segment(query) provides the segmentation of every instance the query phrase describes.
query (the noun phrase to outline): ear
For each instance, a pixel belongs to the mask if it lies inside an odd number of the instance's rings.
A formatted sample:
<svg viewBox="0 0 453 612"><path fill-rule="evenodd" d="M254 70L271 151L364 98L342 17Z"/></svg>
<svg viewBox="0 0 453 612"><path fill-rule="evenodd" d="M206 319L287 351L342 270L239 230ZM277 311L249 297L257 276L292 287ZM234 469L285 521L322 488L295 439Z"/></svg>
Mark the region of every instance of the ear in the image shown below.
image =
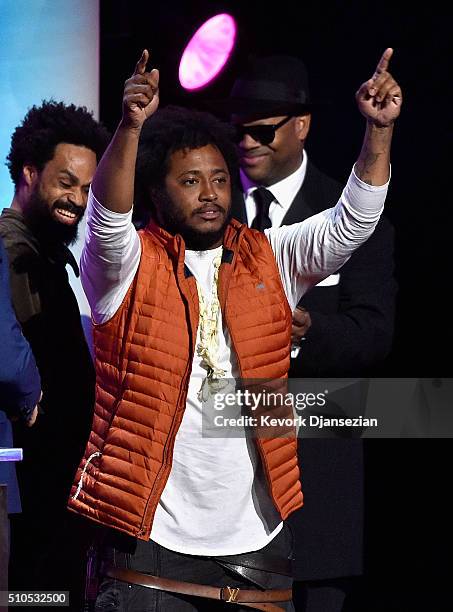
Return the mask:
<svg viewBox="0 0 453 612"><path fill-rule="evenodd" d="M297 136L302 143L306 138L308 134L310 127L311 118L311 114L305 114L307 115L296 116L296 128Z"/></svg>
<svg viewBox="0 0 453 612"><path fill-rule="evenodd" d="M33 187L36 182L38 178L38 172L35 166L29 165L24 165L22 171L22 176L25 183L28 187Z"/></svg>

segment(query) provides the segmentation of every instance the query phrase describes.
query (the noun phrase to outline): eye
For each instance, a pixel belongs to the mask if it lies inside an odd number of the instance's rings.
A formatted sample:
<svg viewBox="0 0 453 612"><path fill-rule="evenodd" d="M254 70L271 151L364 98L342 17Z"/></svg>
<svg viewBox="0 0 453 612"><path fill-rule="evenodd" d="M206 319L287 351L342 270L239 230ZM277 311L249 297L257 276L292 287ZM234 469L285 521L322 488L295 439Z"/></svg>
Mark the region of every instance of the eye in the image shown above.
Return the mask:
<svg viewBox="0 0 453 612"><path fill-rule="evenodd" d="M221 183L227 183L227 177L225 176L219 176L221 177L216 177L214 180L214 182Z"/></svg>
<svg viewBox="0 0 453 612"><path fill-rule="evenodd" d="M60 180L60 186L64 188L65 189L69 189L73 186L71 184L65 181Z"/></svg>
<svg viewBox="0 0 453 612"><path fill-rule="evenodd" d="M196 184L198 182L196 178L188 178L183 180L182 184L185 185L191 186Z"/></svg>

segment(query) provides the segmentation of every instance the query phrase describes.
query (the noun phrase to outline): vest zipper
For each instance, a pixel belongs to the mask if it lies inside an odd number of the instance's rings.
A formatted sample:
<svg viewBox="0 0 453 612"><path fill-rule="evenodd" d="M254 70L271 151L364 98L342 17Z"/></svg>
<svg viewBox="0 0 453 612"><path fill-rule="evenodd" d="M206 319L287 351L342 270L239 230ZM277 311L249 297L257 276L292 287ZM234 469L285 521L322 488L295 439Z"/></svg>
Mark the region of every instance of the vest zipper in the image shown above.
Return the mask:
<svg viewBox="0 0 453 612"><path fill-rule="evenodd" d="M278 513L280 514L280 512L278 504L272 488L272 481L265 456L263 447L261 442L260 444L258 437L254 439L256 449L257 448L266 477L270 496ZM239 370L240 378L244 380L243 370L239 358L239 354L236 347L237 346L235 341L231 326L229 324L229 318L226 311L226 296L224 302L224 309L225 319L231 340L232 346L236 355ZM225 290L227 290L231 276L226 286ZM226 295L227 292L225 291L225 297Z"/></svg>
<svg viewBox="0 0 453 612"><path fill-rule="evenodd" d="M180 391L177 402L175 413L169 432L167 440L171 440L164 450L164 455L161 467L156 477L154 484L147 501L144 512L143 517L139 531L137 532L137 536L145 535L149 536L146 529L143 526L146 521L150 501L155 493L157 500L152 509L149 517L151 526L153 521L156 510L170 473L172 464L167 464L167 460L169 456L172 458L176 435L172 435L175 428L175 424L178 418L179 409L182 404L181 397L183 396L184 403L188 394L183 392L188 375L191 370L191 361L189 358L181 385ZM183 419L181 418L179 422Z"/></svg>
<svg viewBox="0 0 453 612"><path fill-rule="evenodd" d="M176 426L176 422L181 422L183 415L179 418L179 410L181 406L185 405L187 399L188 387L187 381L191 372L191 368L195 349L197 333L197 326L193 332L192 350L189 355L185 371L182 379L175 412L169 432L167 440L168 445L164 449L164 455L161 467L157 475L146 504L140 528L136 536L146 535L149 538L155 513L163 491L171 471L172 461L168 465L167 461L170 456L171 460L173 456L173 451L176 435L172 435ZM150 501L154 494L157 500L153 508L149 509ZM151 526L149 533L143 526L145 522L149 522ZM145 521L149 512L149 521ZM190 324L190 313L189 315L189 326Z"/></svg>
<svg viewBox="0 0 453 612"><path fill-rule="evenodd" d="M258 438L254 438L255 447L257 448L266 477L266 480L268 485L270 496L278 513L280 514L280 510L275 496L273 492L272 481L265 456L264 451L260 442ZM243 373L239 358L239 355L237 351L234 336L228 323L228 319L226 316L226 321L227 323L232 345L233 348L237 357L237 362L238 364L240 377L244 380Z"/></svg>
<svg viewBox="0 0 453 612"><path fill-rule="evenodd" d="M236 347L237 347L230 323L226 305L227 301L228 288L230 283L234 268L235 263L239 252L239 248L237 248L231 266L231 272L227 279L224 289L224 295L221 296L222 316L224 316L225 320L231 340L231 343L235 353L239 370L240 378L244 380L243 370L239 358L239 354ZM279 512L277 501L273 492L271 483L272 483L270 474L264 452L257 438L255 440L255 447L257 447L258 451L264 470L266 476L266 480L269 488L270 496L278 512Z"/></svg>

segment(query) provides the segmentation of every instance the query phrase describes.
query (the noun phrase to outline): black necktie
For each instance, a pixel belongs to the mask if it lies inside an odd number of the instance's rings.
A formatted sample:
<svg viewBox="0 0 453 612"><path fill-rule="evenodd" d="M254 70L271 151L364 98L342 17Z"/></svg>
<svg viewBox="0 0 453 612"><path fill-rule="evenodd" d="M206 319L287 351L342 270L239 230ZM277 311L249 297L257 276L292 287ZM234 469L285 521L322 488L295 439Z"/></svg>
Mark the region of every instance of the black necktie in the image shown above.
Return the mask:
<svg viewBox="0 0 453 612"><path fill-rule="evenodd" d="M250 227L263 231L268 228L272 228L272 223L269 217L269 211L270 205L275 199L272 193L264 187L258 187L252 194L256 203L257 209L257 214Z"/></svg>

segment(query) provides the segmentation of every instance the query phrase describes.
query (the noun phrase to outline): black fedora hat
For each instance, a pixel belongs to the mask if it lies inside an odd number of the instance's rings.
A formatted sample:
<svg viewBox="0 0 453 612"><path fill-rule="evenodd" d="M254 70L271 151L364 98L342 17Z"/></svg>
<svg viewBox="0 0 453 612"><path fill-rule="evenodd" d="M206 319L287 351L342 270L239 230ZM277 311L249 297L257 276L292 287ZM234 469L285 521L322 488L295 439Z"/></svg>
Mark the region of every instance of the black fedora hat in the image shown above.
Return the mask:
<svg viewBox="0 0 453 612"><path fill-rule="evenodd" d="M229 114L257 116L274 116L286 114L303 114L309 112L315 105L310 96L307 70L303 62L295 57L283 55L274 55L250 59L245 70L235 81L229 97L224 100L216 102L217 110Z"/></svg>

